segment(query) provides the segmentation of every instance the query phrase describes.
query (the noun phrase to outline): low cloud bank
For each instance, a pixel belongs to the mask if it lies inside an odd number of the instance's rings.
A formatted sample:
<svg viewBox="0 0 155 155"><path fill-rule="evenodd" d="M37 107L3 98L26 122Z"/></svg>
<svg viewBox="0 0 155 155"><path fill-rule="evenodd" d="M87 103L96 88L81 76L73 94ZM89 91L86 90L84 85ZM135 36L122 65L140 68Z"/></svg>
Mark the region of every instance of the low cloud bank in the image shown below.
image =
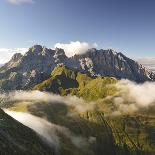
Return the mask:
<svg viewBox="0 0 155 155"><path fill-rule="evenodd" d="M141 58L137 59L138 62L142 64L155 64L155 57L144 57L146 58Z"/></svg>
<svg viewBox="0 0 155 155"><path fill-rule="evenodd" d="M143 65L151 70L155 73L155 57L148 57L144 58L140 58L136 60Z"/></svg>
<svg viewBox="0 0 155 155"><path fill-rule="evenodd" d="M150 107L155 105L155 82L146 82L142 84L138 84L134 82L132 82L128 80L122 80L116 84L116 87L121 90L121 91L118 96L113 99L114 103L118 110L114 112L115 114L130 113L138 111L141 109L146 109Z"/></svg>
<svg viewBox="0 0 155 155"><path fill-rule="evenodd" d="M65 105L68 106L74 107L75 110L80 113L80 112L84 112L89 110L89 111L94 109L95 107L95 103L93 102L87 103L81 98L79 98L75 96L70 96L62 97L59 95L55 95L51 93L44 92L38 91L14 91L16 92L9 93L8 98L9 101L13 101L14 102L19 101L17 102L23 101L28 103L26 104L32 104L40 102L51 103L49 104L56 103L60 103Z"/></svg>
<svg viewBox="0 0 155 155"><path fill-rule="evenodd" d="M56 130L58 127L41 118L34 116L28 113L18 112L16 112L8 110L4 110L6 113L12 117L26 126L27 126L35 131L44 138L45 138L50 145L55 146L55 148L57 148L59 144L59 140L57 136L56 135Z"/></svg>
<svg viewBox="0 0 155 155"><path fill-rule="evenodd" d="M97 48L97 44L96 43L92 44L90 44L86 42L81 42L77 41L73 42L73 41L67 44L61 43L56 43L54 47L60 48L64 49L65 52L68 57L70 57L76 54L81 54L85 53L88 49L95 48Z"/></svg>
<svg viewBox="0 0 155 155"><path fill-rule="evenodd" d="M120 91L118 93L113 96L108 97L102 100L110 99L111 104L114 106L114 111L112 111L112 114L116 115L125 114L136 112L143 109L148 109L155 106L155 82L147 82L140 84L138 84L128 80L121 80L115 85L113 86L117 87ZM6 99L9 103L12 102L16 102L20 103L21 102L27 104L31 104L40 103L45 102L43 103L55 104L55 103L59 104L63 104L74 109L74 111L70 112L67 113L70 115L75 114L74 112L80 113L82 112L91 111L99 108L98 106L98 102L91 102L87 103L81 98L79 98L75 96L69 96L63 97L59 95L55 95L51 93L36 91L15 91L5 95L7 94L0 94L0 100L6 102ZM98 109L100 110L104 112L104 109ZM102 103L105 104L107 103Z"/></svg>
<svg viewBox="0 0 155 155"><path fill-rule="evenodd" d="M0 64L3 64L9 61L14 54L17 53L26 54L24 53L28 51L28 48L16 48L12 49L4 48L0 48Z"/></svg>
<svg viewBox="0 0 155 155"><path fill-rule="evenodd" d="M26 126L27 126L35 131L40 135L43 140L46 140L49 145L55 148L55 149L58 154L59 150L60 146L61 146L60 135L62 135L69 139L72 143L74 145L79 149L83 149L87 147L96 141L96 137L89 137L87 138L74 135L68 128L48 122L46 119L38 117L33 115L28 112L17 112L6 109L4 109L6 113L12 117ZM45 103L52 104L63 104L74 109L74 113L73 110L71 113L67 113L71 118L74 114L84 112L89 110L93 110L95 106L95 102L89 103L84 103L86 102L82 99L74 96L70 96L62 97L59 95L55 95L51 93L36 91L15 91L13 92L8 93L10 94L5 93L0 95L1 99L10 103L25 104L30 105L40 103L47 104Z"/></svg>
<svg viewBox="0 0 155 155"><path fill-rule="evenodd" d="M4 110L6 113L15 119L20 122L24 125L32 129L41 136L42 139L43 137L43 140L46 140L48 144L52 147L54 147L56 152L58 153L59 152L60 144L60 138L59 136L60 134L70 139L71 141L76 147L81 149L88 146L90 142L91 144L93 140L94 142L94 137L85 138L78 136L78 137L71 133L70 130L65 127L59 125L53 124L42 118L38 117L35 116L28 113L18 112L16 112L8 110Z"/></svg>

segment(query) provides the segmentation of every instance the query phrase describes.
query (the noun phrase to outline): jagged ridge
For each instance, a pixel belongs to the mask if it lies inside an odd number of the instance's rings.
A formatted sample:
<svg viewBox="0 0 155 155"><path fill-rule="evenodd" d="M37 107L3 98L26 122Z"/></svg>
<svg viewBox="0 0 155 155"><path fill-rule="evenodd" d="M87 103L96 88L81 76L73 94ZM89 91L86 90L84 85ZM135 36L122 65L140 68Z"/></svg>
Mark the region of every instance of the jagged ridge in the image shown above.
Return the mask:
<svg viewBox="0 0 155 155"><path fill-rule="evenodd" d="M48 78L52 71L58 64L62 63L70 68L74 68L80 71L88 74L94 77L99 76L112 76L120 79L123 78L131 80L138 82L143 82L148 80L151 81L155 81L155 74L140 64L128 58L121 53L118 53L112 50L102 50L92 49L88 50L85 54L78 55L68 58L65 54L64 50L56 48L55 50L49 49L45 47L39 45L35 45L29 49L27 53L23 56L20 54L15 54L10 61L0 68L0 88L5 90L22 89L28 89Z"/></svg>
<svg viewBox="0 0 155 155"><path fill-rule="evenodd" d="M111 87L108 85L114 84L118 81L114 78L108 77L101 77L93 78L87 75L88 74L83 74L79 72L76 70L71 69L63 65L58 65L52 72L49 78L41 83L37 85L32 89L36 90L45 91L49 91L62 95L67 95L69 94L78 96L90 101L100 99L98 98L103 98L109 95L114 95L117 90L114 86L112 87L111 85Z"/></svg>

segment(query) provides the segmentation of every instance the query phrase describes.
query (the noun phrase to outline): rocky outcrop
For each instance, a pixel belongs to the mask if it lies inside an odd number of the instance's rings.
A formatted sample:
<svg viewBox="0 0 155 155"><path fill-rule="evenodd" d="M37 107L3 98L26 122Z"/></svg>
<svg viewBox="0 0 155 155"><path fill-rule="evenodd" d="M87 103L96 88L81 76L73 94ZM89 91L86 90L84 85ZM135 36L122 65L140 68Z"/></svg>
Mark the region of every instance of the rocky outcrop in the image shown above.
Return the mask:
<svg viewBox="0 0 155 155"><path fill-rule="evenodd" d="M0 85L1 89L9 90L12 89L25 89L29 88L47 78L51 72L57 64L63 62L67 58L63 50L62 49L58 49L54 50L43 47L39 45L35 45L29 49L27 53L23 56L19 54L15 54L10 61L3 66L0 70Z"/></svg>
<svg viewBox="0 0 155 155"><path fill-rule="evenodd" d="M4 71L4 73L6 69L7 70L15 67L19 64L21 59L23 56L21 53L18 53L14 54L10 61L0 68L0 72Z"/></svg>
<svg viewBox="0 0 155 155"><path fill-rule="evenodd" d="M102 50L90 49L84 54L80 55L76 55L71 58L75 65L77 65L73 67L79 68L83 71L89 73L94 76L113 76L121 79L122 78L123 78L139 82L143 82L148 80L153 81L155 80L155 76L150 70L146 68L142 65L133 60L128 58L124 55L122 53L118 53L115 51L110 49L108 50Z"/></svg>
<svg viewBox="0 0 155 155"><path fill-rule="evenodd" d="M59 64L64 64L70 68L74 68L82 72L90 74L92 76L110 76L115 77L120 79L123 78L139 82L143 82L148 80L153 81L155 80L155 74L149 70L142 65L128 58L124 55L115 51L110 49L108 50L103 50L91 49L83 54L79 55L75 55L69 58L65 55L65 53L63 49L56 48L55 50L49 49L40 45L35 45L31 47L25 55L15 54L10 61L0 68L0 88L4 90L21 89L28 89L48 78L53 69Z"/></svg>

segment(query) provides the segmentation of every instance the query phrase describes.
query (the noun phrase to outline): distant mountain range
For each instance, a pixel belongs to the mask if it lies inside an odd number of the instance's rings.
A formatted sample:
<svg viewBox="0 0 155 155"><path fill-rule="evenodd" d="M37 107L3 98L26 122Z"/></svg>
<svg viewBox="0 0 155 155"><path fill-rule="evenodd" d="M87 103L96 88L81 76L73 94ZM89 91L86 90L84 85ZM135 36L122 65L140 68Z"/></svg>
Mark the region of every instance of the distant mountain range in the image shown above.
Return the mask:
<svg viewBox="0 0 155 155"><path fill-rule="evenodd" d="M34 45L33 47L29 48L28 52L24 55L18 53L14 55L10 61L0 68L0 88L5 90L20 89L29 89L33 87L37 84L47 79L51 73L54 68L59 64L63 64L70 68L75 69L82 73L85 73L93 77L103 76L107 76L114 77L118 79L123 79L121 78L132 80L138 82L151 81L155 81L155 75L153 72L142 65L120 53L118 53L112 49L106 50L89 49L83 54L75 55L72 57L67 57L63 49L56 48L55 50L49 49L40 45Z"/></svg>

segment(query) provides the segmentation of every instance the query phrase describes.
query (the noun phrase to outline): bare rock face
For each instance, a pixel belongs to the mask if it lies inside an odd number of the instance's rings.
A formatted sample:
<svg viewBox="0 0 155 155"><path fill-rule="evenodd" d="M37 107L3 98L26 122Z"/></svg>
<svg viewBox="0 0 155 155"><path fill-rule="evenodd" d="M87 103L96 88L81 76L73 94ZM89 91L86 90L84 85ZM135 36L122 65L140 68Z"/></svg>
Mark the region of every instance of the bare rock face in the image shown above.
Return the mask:
<svg viewBox="0 0 155 155"><path fill-rule="evenodd" d="M0 69L0 88L5 90L18 89L27 89L36 84L44 80L49 76L51 72L58 63L63 63L67 57L62 49L58 49L54 50L43 47L39 45L35 45L29 49L27 53L23 56L18 54L15 54L10 61L1 68Z"/></svg>
<svg viewBox="0 0 155 155"><path fill-rule="evenodd" d="M117 78L123 78L139 82L143 82L148 80L153 81L155 80L155 76L150 70L146 68L142 65L136 62L131 59L127 58L126 56L121 53L117 53L116 51L110 49L108 50L103 50L89 49L85 54L81 55L76 55L71 58L73 62L77 65L74 67L79 68L87 73L89 73L93 76L113 76Z"/></svg>
<svg viewBox="0 0 155 155"><path fill-rule="evenodd" d="M53 57L54 57L55 63L59 63L63 62L67 59L67 55L66 57L65 53L63 49L56 48L55 51L55 53Z"/></svg>
<svg viewBox="0 0 155 155"><path fill-rule="evenodd" d="M14 54L10 61L0 68L0 72L3 70L4 71L11 68L16 67L20 62L20 61L23 56L21 53L17 53L15 54Z"/></svg>
<svg viewBox="0 0 155 155"><path fill-rule="evenodd" d="M106 50L89 49L86 53L79 55L75 55L69 58L65 55L65 53L63 49L56 48L55 50L49 49L40 45L36 45L32 46L24 56L18 53L14 55L10 61L0 68L0 89L6 90L21 89L28 89L48 78L53 69L59 64L64 64L70 68L74 68L82 72L90 74L92 76L110 76L115 77L120 79L123 78L131 80L138 82L150 81L154 81L155 77L154 73L149 70L142 65L128 58L121 53L117 53L116 51L110 49Z"/></svg>

